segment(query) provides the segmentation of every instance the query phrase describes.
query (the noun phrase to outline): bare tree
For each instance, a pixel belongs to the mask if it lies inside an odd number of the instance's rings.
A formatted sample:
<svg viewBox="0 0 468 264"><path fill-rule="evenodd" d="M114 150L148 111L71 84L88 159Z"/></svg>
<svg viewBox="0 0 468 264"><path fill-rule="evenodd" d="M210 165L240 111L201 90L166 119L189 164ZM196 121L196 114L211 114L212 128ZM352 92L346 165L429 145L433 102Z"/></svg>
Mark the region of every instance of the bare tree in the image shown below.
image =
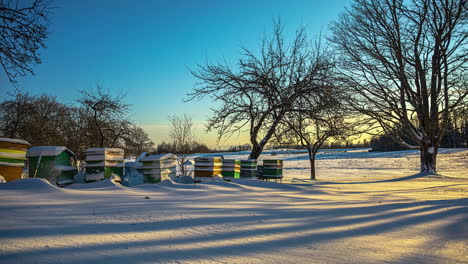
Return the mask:
<svg viewBox="0 0 468 264"><path fill-rule="evenodd" d="M51 1L47 0L21 1L15 0L0 0L0 63L11 83L15 83L15 78L33 74L32 65L41 63L39 50L46 47L45 42L49 33L48 30L48 18L51 7L50 6Z"/></svg>
<svg viewBox="0 0 468 264"><path fill-rule="evenodd" d="M46 146L51 145L64 145L64 130L67 125L65 120L70 113L69 108L65 105L57 101L57 97L49 96L44 94L42 95L33 97L31 101L33 106L33 110L27 116L23 117L25 123L22 127L20 133L22 138L34 145L42 145Z"/></svg>
<svg viewBox="0 0 468 264"><path fill-rule="evenodd" d="M116 113L111 109L103 109L97 113L91 108L100 101L96 98L108 98L105 100L118 100L110 104L105 104L118 108L121 113L126 113L128 107L119 96L102 95L107 93L101 90L101 96L96 97L99 92L92 93L95 98L86 97L86 102L94 102L89 105L73 106L59 102L56 97L45 95L34 96L17 90L16 93L9 93L10 98L0 102L0 136L24 139L35 145L53 145L66 146L78 155L78 159L84 158L84 149L91 147L96 147L102 141L106 147L117 147L124 148L127 154L137 155L144 151L152 149L153 143L143 129L130 121L122 114ZM100 127L104 137L100 139L100 130L96 126L96 122Z"/></svg>
<svg viewBox="0 0 468 264"><path fill-rule="evenodd" d="M170 125L169 131L169 135L171 139L175 153L178 157L177 161L182 175L187 175L187 170L186 163L188 155L191 151L191 144L194 140L194 135L192 118L189 115L185 114L180 116L174 115L168 117Z"/></svg>
<svg viewBox="0 0 468 264"><path fill-rule="evenodd" d="M332 33L331 41L335 44L343 59L341 67L347 80L343 85L350 89L354 99L349 102L353 108L371 117L389 134L400 124L408 129L419 144L421 165L420 173L436 173L436 159L440 141L448 125L450 113L465 101L468 93L466 72L467 66L467 17L466 0L355 0L352 4L331 27ZM407 144L398 138L402 144Z"/></svg>
<svg viewBox="0 0 468 264"><path fill-rule="evenodd" d="M129 110L129 105L124 103L125 94L117 94L113 95L110 91L105 91L102 87L98 85L96 90L92 91L87 91L85 90L81 91L82 97L77 100L86 110L89 115L88 126L88 135L90 139L97 138L96 144L100 147L111 147L116 145L117 140L122 138L123 133L120 133L129 122L124 119Z"/></svg>
<svg viewBox="0 0 468 264"><path fill-rule="evenodd" d="M125 148L125 153L130 154L137 156L145 151L151 151L154 145L153 141L149 138L148 134L140 127L134 124L130 124L128 134L124 136Z"/></svg>
<svg viewBox="0 0 468 264"><path fill-rule="evenodd" d="M12 99L4 101L0 103L0 126L1 134L6 137L15 138L21 138L20 131L21 133L22 128L26 122L26 117L30 115L33 111L33 103L34 97L29 95L28 93L24 93L18 90L8 95L12 97Z"/></svg>
<svg viewBox="0 0 468 264"><path fill-rule="evenodd" d="M293 109L294 103L303 95L316 93L320 88L316 84L326 78L324 74L332 66L322 53L308 39L304 28L299 28L290 44L286 44L281 24L275 21L273 33L262 41L258 52L242 47L242 57L234 67L227 63L211 64L199 65L197 70L192 70L192 74L200 81L189 96L189 100L202 98L209 96L215 101L221 103L220 107L212 108L213 114L208 121L207 130L217 130L219 140L245 131L249 132L252 148L249 158L257 159L265 146L273 135L279 123L286 114Z"/></svg>
<svg viewBox="0 0 468 264"><path fill-rule="evenodd" d="M275 141L281 145L299 145L307 149L310 163L310 179L316 179L316 168L315 164L317 151L330 139L343 140L354 134L360 133L364 126L361 126L358 116L353 116L345 110L342 104L345 100L340 87L329 87L328 89L324 89L321 97L316 96L312 97L302 97L297 103L298 107L297 111L290 111L281 122L275 134ZM356 127L360 127L359 133Z"/></svg>

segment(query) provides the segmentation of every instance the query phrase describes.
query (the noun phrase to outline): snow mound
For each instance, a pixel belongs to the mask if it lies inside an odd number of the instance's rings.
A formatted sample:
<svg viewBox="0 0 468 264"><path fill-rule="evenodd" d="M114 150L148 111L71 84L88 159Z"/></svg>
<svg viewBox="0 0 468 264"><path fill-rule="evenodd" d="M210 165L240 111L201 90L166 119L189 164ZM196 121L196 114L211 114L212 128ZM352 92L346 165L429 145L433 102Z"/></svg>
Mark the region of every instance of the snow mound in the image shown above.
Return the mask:
<svg viewBox="0 0 468 264"><path fill-rule="evenodd" d="M303 189L299 187L286 184L267 181L258 180L254 179L234 179L230 182L237 184L252 187L266 188L270 189L283 190L292 191L290 190L297 191L303 191Z"/></svg>
<svg viewBox="0 0 468 264"><path fill-rule="evenodd" d="M122 180L122 185L127 186L133 186L137 185L145 183L144 182L144 175L139 173L138 171L134 169L132 170L128 169L126 172L125 176Z"/></svg>
<svg viewBox="0 0 468 264"><path fill-rule="evenodd" d="M53 185L48 181L46 179L38 178L26 178L24 179L20 179L5 183L0 185L0 190L13 190L18 191L25 190L23 191L45 192L54 192L61 191L61 189Z"/></svg>
<svg viewBox="0 0 468 264"><path fill-rule="evenodd" d="M165 186L169 187L175 184L172 180L168 179L164 180L158 183L157 184L161 186Z"/></svg>
<svg viewBox="0 0 468 264"><path fill-rule="evenodd" d="M157 185L165 187L173 188L178 189L199 189L204 187L197 184L185 184L173 182L172 180L168 179L165 180L160 182L161 183L155 184Z"/></svg>
<svg viewBox="0 0 468 264"><path fill-rule="evenodd" d="M183 175L180 176L175 179L175 180L177 183L184 184L193 184L194 182L193 178L189 176Z"/></svg>
<svg viewBox="0 0 468 264"><path fill-rule="evenodd" d="M78 183L72 184L66 187L68 189L82 190L91 189L107 188L110 189L125 189L125 187L111 179L107 179L103 180L89 183Z"/></svg>

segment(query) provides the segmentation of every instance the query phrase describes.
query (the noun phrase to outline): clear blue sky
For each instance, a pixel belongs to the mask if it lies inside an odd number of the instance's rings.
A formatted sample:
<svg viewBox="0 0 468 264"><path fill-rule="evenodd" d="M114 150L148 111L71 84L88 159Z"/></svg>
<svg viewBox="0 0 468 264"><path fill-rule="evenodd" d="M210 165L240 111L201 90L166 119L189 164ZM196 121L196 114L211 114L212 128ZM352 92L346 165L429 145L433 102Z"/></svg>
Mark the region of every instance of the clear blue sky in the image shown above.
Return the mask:
<svg viewBox="0 0 468 264"><path fill-rule="evenodd" d="M215 62L224 58L228 61L235 62L239 55L241 45L256 48L264 33L271 32L273 18L281 17L286 32L292 33L300 25L306 25L310 36L327 33L328 24L349 4L350 0L257 0L206 1L186 0L133 1L129 0L55 0L56 9L51 17L51 34L47 42L48 49L41 52L42 64L34 66L35 76L18 79L18 86L26 91L36 94L44 93L57 96L61 102L72 103L79 95L79 90L93 88L98 83L111 90L127 92L127 100L132 106L131 118L144 127L155 141L167 140L167 115L189 113L199 127L198 138L211 146L215 145L214 134L205 135L201 127L209 114L210 101L183 103L182 100L192 88L196 80L192 77L187 69L207 60ZM0 97L13 88L6 80L5 74L0 72ZM244 136L220 144L225 145L249 143Z"/></svg>

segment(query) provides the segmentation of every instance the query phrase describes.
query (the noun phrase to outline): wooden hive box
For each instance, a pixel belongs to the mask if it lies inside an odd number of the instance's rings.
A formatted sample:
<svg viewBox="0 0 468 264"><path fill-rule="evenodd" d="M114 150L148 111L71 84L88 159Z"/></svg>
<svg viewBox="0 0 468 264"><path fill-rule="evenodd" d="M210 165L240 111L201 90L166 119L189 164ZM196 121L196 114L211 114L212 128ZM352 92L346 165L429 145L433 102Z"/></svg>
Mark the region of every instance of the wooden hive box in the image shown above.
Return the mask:
<svg viewBox="0 0 468 264"><path fill-rule="evenodd" d="M124 150L119 148L90 148L85 151L86 159L85 157L86 165L86 181L96 181L108 178L113 174L123 177L123 172Z"/></svg>
<svg viewBox="0 0 468 264"><path fill-rule="evenodd" d="M29 163L29 178L46 178L51 184L55 184L59 186L62 186L73 183L75 174L77 173L77 168L73 166L71 160L76 155L70 150L63 146L40 146L36 147L33 147L28 150L27 155Z"/></svg>
<svg viewBox="0 0 468 264"><path fill-rule="evenodd" d="M211 178L216 176L220 176L222 171L222 158L220 157L196 157L195 160L194 176L197 178L198 177L207 177Z"/></svg>
<svg viewBox="0 0 468 264"><path fill-rule="evenodd" d="M144 183L156 183L166 179L170 179L174 180L176 176L177 156L169 153L170 154L153 155L142 158L140 161L143 165L142 170L144 177Z"/></svg>
<svg viewBox="0 0 468 264"><path fill-rule="evenodd" d="M257 160L253 159L249 159L247 160L241 160L240 178L256 178L257 174Z"/></svg>
<svg viewBox="0 0 468 264"><path fill-rule="evenodd" d="M240 170L241 166L240 164L240 160L230 159L224 159L222 162L222 174L223 178L229 180L229 179L240 178Z"/></svg>
<svg viewBox="0 0 468 264"><path fill-rule="evenodd" d="M19 179L21 179L22 174L25 164L26 156L26 152L31 146L29 142L20 139L0 138L0 175L4 177L7 182Z"/></svg>
<svg viewBox="0 0 468 264"><path fill-rule="evenodd" d="M264 160L263 163L263 176L280 176L282 175L283 167L283 161L281 160Z"/></svg>

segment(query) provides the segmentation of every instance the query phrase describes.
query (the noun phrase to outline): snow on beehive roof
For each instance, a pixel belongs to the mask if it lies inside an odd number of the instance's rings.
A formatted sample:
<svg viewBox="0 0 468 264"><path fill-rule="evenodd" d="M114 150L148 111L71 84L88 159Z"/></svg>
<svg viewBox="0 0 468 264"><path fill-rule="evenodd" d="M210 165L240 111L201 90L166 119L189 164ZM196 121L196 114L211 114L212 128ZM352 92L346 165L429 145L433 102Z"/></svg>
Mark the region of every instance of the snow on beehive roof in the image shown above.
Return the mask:
<svg viewBox="0 0 468 264"><path fill-rule="evenodd" d="M120 154L124 155L124 150L120 148L89 148L84 152L89 153L93 153L97 154L104 153L111 153Z"/></svg>
<svg viewBox="0 0 468 264"><path fill-rule="evenodd" d="M176 159L177 157L177 156L171 153L166 153L168 154L153 155L145 157L139 160L142 162L147 161L153 161L169 159Z"/></svg>
<svg viewBox="0 0 468 264"><path fill-rule="evenodd" d="M1 184L0 185L0 190L6 190L25 191L29 191L37 193L41 192L45 192L49 193L54 192L59 192L62 190L61 189L51 184L48 180L40 178L26 178L24 179L20 179Z"/></svg>
<svg viewBox="0 0 468 264"><path fill-rule="evenodd" d="M71 156L75 156L75 155L72 151L67 148L63 146L37 146L39 147L34 147L30 148L27 152L26 157L30 157L49 156L56 156L60 154L65 151L71 155Z"/></svg>
<svg viewBox="0 0 468 264"><path fill-rule="evenodd" d="M24 140L19 139L5 138L0 137L0 142L6 142L10 143L21 144L30 146L32 145L28 142Z"/></svg>

